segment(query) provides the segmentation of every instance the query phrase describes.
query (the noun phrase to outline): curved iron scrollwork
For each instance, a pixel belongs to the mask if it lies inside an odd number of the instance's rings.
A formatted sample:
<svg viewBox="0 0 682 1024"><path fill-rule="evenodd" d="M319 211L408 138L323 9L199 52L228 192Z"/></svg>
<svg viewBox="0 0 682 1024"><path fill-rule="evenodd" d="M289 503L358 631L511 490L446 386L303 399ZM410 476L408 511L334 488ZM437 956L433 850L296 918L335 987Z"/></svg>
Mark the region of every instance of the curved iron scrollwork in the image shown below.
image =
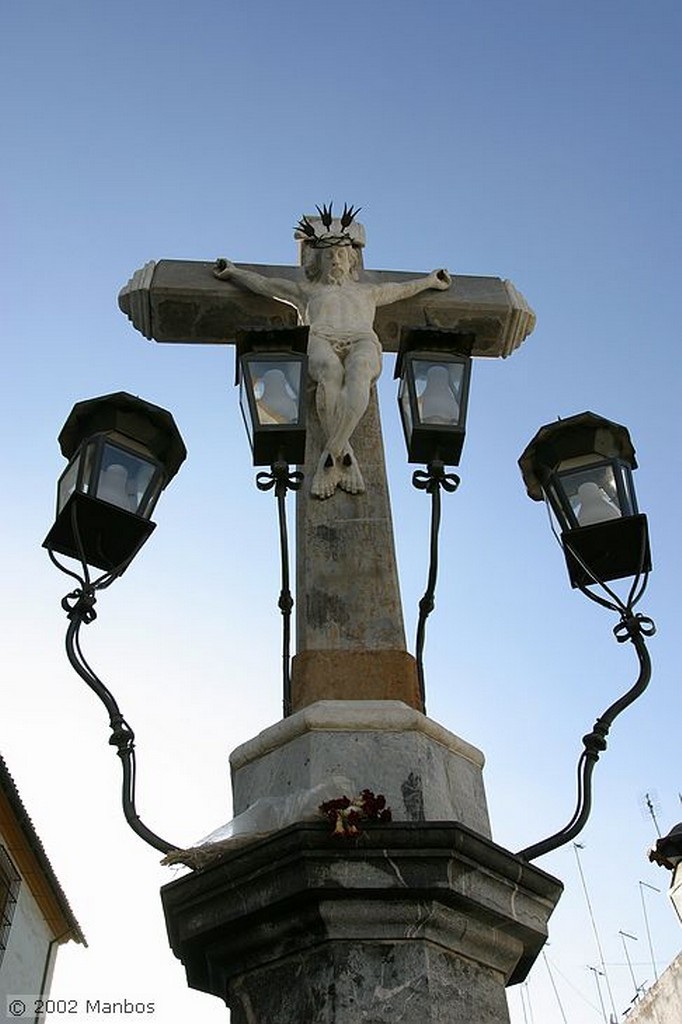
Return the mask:
<svg viewBox="0 0 682 1024"><path fill-rule="evenodd" d="M435 460L428 464L426 471L418 470L413 473L412 484L416 489L425 491L431 495L430 556L426 590L419 603L419 615L417 624L415 657L417 666L418 682L422 711L426 713L425 677L423 659L426 631L426 620L435 607L435 594L438 570L438 543L441 515L441 506L440 493L441 489L453 494L461 483L458 474L445 472L445 465L439 460Z"/></svg>
<svg viewBox="0 0 682 1024"><path fill-rule="evenodd" d="M142 822L136 810L136 771L135 734L122 713L114 696L90 666L83 654L80 643L81 626L91 624L98 617L95 608L98 591L110 585L121 573L126 566L122 566L92 581L86 563L82 562L82 577L68 569L49 551L50 558L59 569L79 581L79 586L64 597L61 604L69 620L65 641L67 657L74 670L103 703L108 713L111 732L109 743L115 747L122 764L122 806L126 820L135 833L147 843L165 855L179 847L161 838Z"/></svg>
<svg viewBox="0 0 682 1024"><path fill-rule="evenodd" d="M639 571L633 581L627 598L624 602L613 590L595 576L573 548L571 553L581 565L590 579L590 585L597 585L609 596L603 597L589 590L587 585L578 587L589 599L618 614L621 618L612 631L618 643L631 642L635 649L639 664L639 674L633 686L607 708L596 720L591 731L583 737L583 750L577 763L577 796L576 807L572 817L564 827L549 837L518 852L520 858L529 861L552 851L571 841L581 832L589 817L592 805L592 775L599 757L607 748L607 737L614 720L644 692L650 682L652 671L651 659L646 644L646 638L653 636L657 630L651 617L634 612L634 608L645 592L649 574L642 571L645 555L643 547Z"/></svg>
<svg viewBox="0 0 682 1024"><path fill-rule="evenodd" d="M298 491L303 484L304 474L299 471L291 471L287 462L279 460L273 464L270 472L263 471L256 474L256 485L260 491L274 490L277 501L280 544L281 576L281 588L278 602L278 606L282 614L282 663L283 689L283 716L288 717L292 711L290 662L291 618L294 602L290 587L289 557L285 499L288 490Z"/></svg>
<svg viewBox="0 0 682 1024"><path fill-rule="evenodd" d="M136 761L133 731L123 716L113 695L92 669L83 655L80 644L80 628L91 623L98 617L95 608L98 592L110 586L127 568L132 556L114 569L92 580L87 562L78 523L77 510L75 504L71 513L71 525L80 555L81 573L74 572L59 561L52 550L48 549L49 557L58 569L78 582L78 586L63 598L61 604L69 620L65 641L66 651L69 662L81 678L103 703L109 715L109 722L112 733L109 741L116 749L121 760L123 777L122 790L122 805L126 820L135 833L151 846L165 854L179 848L156 835L144 824L137 813L135 801L136 781Z"/></svg>

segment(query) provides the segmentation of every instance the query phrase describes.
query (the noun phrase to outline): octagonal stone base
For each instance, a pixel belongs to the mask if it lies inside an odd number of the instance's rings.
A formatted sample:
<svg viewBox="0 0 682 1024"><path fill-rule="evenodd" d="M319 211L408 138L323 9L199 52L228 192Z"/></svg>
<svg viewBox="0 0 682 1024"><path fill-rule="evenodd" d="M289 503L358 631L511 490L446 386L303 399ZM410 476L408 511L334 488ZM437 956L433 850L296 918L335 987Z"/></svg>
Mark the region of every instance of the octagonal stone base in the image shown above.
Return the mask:
<svg viewBox="0 0 682 1024"><path fill-rule="evenodd" d="M523 980L545 941L547 921L562 891L560 882L460 824L419 822L372 825L356 840L333 839L326 824L297 824L225 857L215 866L172 882L161 890L171 947L184 964L190 986L221 997L230 1008L234 1024L508 1024L505 985Z"/></svg>
<svg viewBox="0 0 682 1024"><path fill-rule="evenodd" d="M307 791L332 778L343 775L349 782L349 798L367 788L385 796L395 821L458 821L482 835L491 836L482 772L484 761L482 752L402 701L386 700L324 700L308 706L272 726L236 749L230 757L235 815L242 813L264 795L283 799L294 793Z"/></svg>

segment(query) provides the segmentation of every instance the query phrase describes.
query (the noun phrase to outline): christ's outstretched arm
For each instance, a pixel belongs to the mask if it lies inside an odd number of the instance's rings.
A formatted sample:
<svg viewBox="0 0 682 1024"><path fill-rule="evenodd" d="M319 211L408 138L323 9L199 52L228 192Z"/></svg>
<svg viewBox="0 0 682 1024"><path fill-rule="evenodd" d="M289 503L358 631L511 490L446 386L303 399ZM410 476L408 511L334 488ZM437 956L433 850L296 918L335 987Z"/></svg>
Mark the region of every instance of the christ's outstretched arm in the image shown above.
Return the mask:
<svg viewBox="0 0 682 1024"><path fill-rule="evenodd" d="M301 302L303 298L302 292L297 282L285 279L265 276L256 272L237 267L230 261L220 257L216 262L213 269L214 276L222 280L231 280L241 287L258 294L290 303L300 310Z"/></svg>
<svg viewBox="0 0 682 1024"><path fill-rule="evenodd" d="M447 270L442 268L433 271L424 277L402 282L387 283L373 286L373 295L377 306L382 306L408 298L429 289L447 290L451 284L451 277Z"/></svg>

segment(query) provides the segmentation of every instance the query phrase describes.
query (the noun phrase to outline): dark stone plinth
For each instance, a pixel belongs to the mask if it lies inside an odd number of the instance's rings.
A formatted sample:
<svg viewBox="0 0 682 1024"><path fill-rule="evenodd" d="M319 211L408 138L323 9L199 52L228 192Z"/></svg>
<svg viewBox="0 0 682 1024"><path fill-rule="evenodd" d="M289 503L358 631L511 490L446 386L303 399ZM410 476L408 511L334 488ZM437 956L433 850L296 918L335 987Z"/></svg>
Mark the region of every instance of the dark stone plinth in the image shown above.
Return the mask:
<svg viewBox="0 0 682 1024"><path fill-rule="evenodd" d="M226 856L215 866L172 882L161 890L171 947L186 968L189 986L222 997L231 1009L232 1024L504 1024L508 1019L504 986L523 980L545 942L547 922L562 891L562 883L459 824L419 822L369 826L359 840L333 839L326 824L298 824Z"/></svg>

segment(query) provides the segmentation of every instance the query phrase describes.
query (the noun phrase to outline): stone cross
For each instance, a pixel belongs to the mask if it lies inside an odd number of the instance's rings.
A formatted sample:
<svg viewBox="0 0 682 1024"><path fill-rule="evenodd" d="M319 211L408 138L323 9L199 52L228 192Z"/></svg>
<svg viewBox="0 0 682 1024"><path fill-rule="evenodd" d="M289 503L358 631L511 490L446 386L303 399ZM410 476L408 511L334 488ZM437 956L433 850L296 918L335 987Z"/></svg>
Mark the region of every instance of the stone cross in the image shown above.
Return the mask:
<svg viewBox="0 0 682 1024"><path fill-rule="evenodd" d="M368 407L352 436L353 452L369 484L362 494L337 490L324 502L311 495L313 471L327 442L312 401L309 410L305 484L297 498L297 652L292 664L292 702L294 711L322 699L398 699L422 711L414 659L407 653L398 582L388 490L376 392L372 386ZM146 338L165 343L233 344L237 330L296 326L300 317L294 306L226 279L217 279L213 262L163 260L148 263L132 277L119 296L119 307ZM402 328L431 327L475 334L473 356L508 357L534 328L535 316L523 297L510 282L496 277L453 276L448 290L428 289L377 308L373 328L384 352L397 352ZM301 267L234 263L239 274L292 282L292 288L305 281ZM420 275L397 271L360 270L359 283L379 286L404 285Z"/></svg>

